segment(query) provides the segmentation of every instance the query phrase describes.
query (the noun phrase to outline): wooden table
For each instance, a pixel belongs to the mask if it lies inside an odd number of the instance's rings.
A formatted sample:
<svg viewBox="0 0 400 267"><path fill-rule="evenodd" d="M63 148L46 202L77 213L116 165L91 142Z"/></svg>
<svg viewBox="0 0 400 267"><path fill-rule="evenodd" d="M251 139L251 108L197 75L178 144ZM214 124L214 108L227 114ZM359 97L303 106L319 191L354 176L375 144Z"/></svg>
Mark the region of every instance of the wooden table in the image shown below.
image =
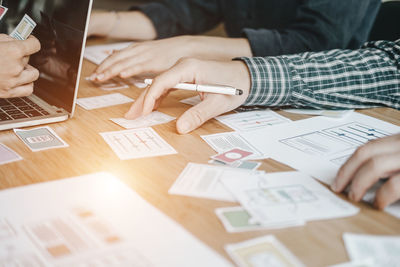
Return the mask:
<svg viewBox="0 0 400 267"><path fill-rule="evenodd" d="M180 135L176 133L175 122L153 127L162 137L178 151L177 155L123 161L119 160L99 134L101 132L122 130L122 128L111 122L109 118L122 116L129 108L130 104L96 110L87 111L78 106L74 118L64 122L50 125L70 146L66 148L33 153L11 131L0 132L0 141L20 154L25 160L0 166L0 189L10 188L103 171L112 173L121 179L145 199L184 227L212 248L228 258L223 248L224 244L237 242L272 233L307 266L324 266L349 260L342 239L342 233L347 232L383 235L400 235L400 220L363 204L355 204L362 209L358 215L343 219L309 222L305 226L286 229L233 234L227 233L214 213L215 208L231 206L235 204L202 199L171 195L166 193L188 162L206 163L215 152L201 139L200 135L219 133L232 130L214 120L209 121L201 128L188 135ZM180 91L171 94L159 110L169 115L180 116L189 106L178 102L194 94ZM79 97L84 97L108 94L84 80L96 67L85 60L80 86ZM384 108L363 111L362 113L400 125L400 111ZM287 171L292 169L273 160L264 160L260 169L268 172ZM118 91L134 99L139 96L141 89L133 88ZM279 112L292 119L300 119L306 117Z"/></svg>

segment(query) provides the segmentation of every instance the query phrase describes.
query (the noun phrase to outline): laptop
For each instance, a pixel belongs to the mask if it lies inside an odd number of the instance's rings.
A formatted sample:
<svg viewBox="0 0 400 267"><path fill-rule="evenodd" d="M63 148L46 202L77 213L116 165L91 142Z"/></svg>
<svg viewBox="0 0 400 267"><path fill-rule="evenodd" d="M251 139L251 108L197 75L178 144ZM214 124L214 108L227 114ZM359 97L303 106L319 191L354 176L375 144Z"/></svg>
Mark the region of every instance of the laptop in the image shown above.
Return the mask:
<svg viewBox="0 0 400 267"><path fill-rule="evenodd" d="M9 6L9 11L1 23L6 32L10 33L16 26L26 13L38 24L33 33L40 41L42 48L40 52L32 56L29 64L40 70L40 76L34 85L34 92L31 96L18 98L0 99L0 131L10 129L64 121L73 116L75 108L80 75L88 25L93 0L5 0L2 5Z"/></svg>

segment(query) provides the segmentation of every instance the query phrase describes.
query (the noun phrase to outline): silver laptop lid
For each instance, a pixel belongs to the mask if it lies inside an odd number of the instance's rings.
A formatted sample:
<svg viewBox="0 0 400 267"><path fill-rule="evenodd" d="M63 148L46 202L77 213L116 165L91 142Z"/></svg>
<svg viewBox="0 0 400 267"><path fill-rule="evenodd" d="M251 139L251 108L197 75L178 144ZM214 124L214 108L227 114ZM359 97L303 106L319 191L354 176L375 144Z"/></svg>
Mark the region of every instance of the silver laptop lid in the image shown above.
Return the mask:
<svg viewBox="0 0 400 267"><path fill-rule="evenodd" d="M41 45L41 51L30 58L30 64L40 71L40 79L35 83L34 94L44 100L49 104L63 109L72 115L75 105L83 56L83 52L86 41L86 35L90 14L92 4L92 0L6 0L2 3L7 5L14 14L8 14L8 18L6 22L9 30L14 28L24 14L27 14L38 24L33 33L40 41Z"/></svg>

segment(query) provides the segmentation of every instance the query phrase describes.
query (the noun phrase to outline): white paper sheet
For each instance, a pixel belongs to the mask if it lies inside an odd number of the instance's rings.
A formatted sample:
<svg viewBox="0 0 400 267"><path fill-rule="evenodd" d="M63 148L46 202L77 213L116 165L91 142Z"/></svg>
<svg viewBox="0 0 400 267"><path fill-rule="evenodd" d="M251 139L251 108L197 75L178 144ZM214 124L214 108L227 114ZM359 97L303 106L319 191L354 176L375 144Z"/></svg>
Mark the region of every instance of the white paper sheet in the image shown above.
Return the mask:
<svg viewBox="0 0 400 267"><path fill-rule="evenodd" d="M323 182L330 185L333 181L339 168L352 154L357 148L370 140L394 134L400 132L400 127L371 117L354 112L342 119L334 119L323 117L316 117L286 124L278 125L263 130L241 133L242 138L246 139L252 146L257 148L261 153L303 172L309 174Z"/></svg>
<svg viewBox="0 0 400 267"><path fill-rule="evenodd" d="M0 144L0 165L2 165L14 162L19 161L23 159L21 156L11 149L5 145L1 143Z"/></svg>
<svg viewBox="0 0 400 267"><path fill-rule="evenodd" d="M261 159L269 157L264 155L256 147L252 145L244 138L243 138L241 134L236 132L227 132L229 133L224 133L209 135L204 135L200 137L218 153L222 153L235 148L239 148L243 150L248 151L254 153L247 160L254 160Z"/></svg>
<svg viewBox="0 0 400 267"><path fill-rule="evenodd" d="M175 154L177 153L175 149L171 146L163 139L151 128L142 128L140 129L136 129L121 131L110 132L100 133L100 134L118 157L122 160L125 160L139 158L154 157Z"/></svg>
<svg viewBox="0 0 400 267"><path fill-rule="evenodd" d="M141 267L164 266L199 266L232 266L229 262L210 249L179 225L148 203L128 187L110 174L100 173L2 191L0 191L0 266L137 266Z"/></svg>
<svg viewBox="0 0 400 267"><path fill-rule="evenodd" d="M87 110L91 110L103 108L118 105L129 103L134 101L134 100L126 96L119 93L112 93L114 94L110 94L92 97L82 98L77 99L77 104Z"/></svg>
<svg viewBox="0 0 400 267"><path fill-rule="evenodd" d="M290 113L297 114L308 115L319 116L323 116L335 118L342 118L355 111L353 110L325 110L305 109L283 109L283 111Z"/></svg>
<svg viewBox="0 0 400 267"><path fill-rule="evenodd" d="M303 221L320 220L346 217L354 215L358 213L359 209L348 203L342 200L308 175L298 172L285 172L281 173L274 173L255 176L250 176L246 178L241 177L221 178L222 183L234 196L249 213L255 221L263 224L274 223L293 220Z"/></svg>
<svg viewBox="0 0 400 267"><path fill-rule="evenodd" d="M129 120L122 118L111 118L110 120L117 124L126 129L132 129L149 127L170 122L176 119L176 118L160 112L156 111L154 112L153 112L147 116L138 118L134 120Z"/></svg>
<svg viewBox="0 0 400 267"><path fill-rule="evenodd" d="M241 169L237 169L226 167L192 163L189 163L185 168L169 190L169 194L181 195L195 197L205 198L223 201L236 202L236 201L232 194L223 187L219 180L223 177L239 176L245 178L252 175L263 173L258 171L253 171Z"/></svg>
<svg viewBox="0 0 400 267"><path fill-rule="evenodd" d="M290 122L291 120L282 116L275 112L270 110L263 110L259 111L254 111L244 112L227 115L216 117L217 120L231 128L236 131L243 132L262 129L271 126Z"/></svg>
<svg viewBox="0 0 400 267"><path fill-rule="evenodd" d="M346 233L343 236L343 237L348 254L351 260L355 261L359 261L367 259L372 259L374 262L373 266L383 266L400 267L400 236L378 236L358 234Z"/></svg>
<svg viewBox="0 0 400 267"><path fill-rule="evenodd" d="M98 65L102 63L106 58L112 54L114 50L120 50L125 48L132 44L132 42L123 42L121 43L115 43L103 45L99 45L89 46L85 48L84 57L86 59Z"/></svg>

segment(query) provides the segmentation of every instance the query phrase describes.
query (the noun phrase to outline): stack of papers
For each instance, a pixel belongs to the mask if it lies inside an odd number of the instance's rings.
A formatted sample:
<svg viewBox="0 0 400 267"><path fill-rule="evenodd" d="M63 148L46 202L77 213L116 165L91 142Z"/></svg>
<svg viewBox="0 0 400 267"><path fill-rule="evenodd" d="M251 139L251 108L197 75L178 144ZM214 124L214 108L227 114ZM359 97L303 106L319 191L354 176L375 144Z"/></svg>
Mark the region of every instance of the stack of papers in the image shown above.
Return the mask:
<svg viewBox="0 0 400 267"><path fill-rule="evenodd" d="M235 169L227 167L206 165L204 164L189 163L172 186L169 191L170 194L182 195L194 197L206 198L216 200L232 202L236 201L233 195L221 184L220 179L225 177L229 178L237 175L244 178L262 173L263 172L241 169Z"/></svg>
<svg viewBox="0 0 400 267"><path fill-rule="evenodd" d="M216 212L228 232L238 232L281 228L302 225L308 221L340 218L354 215L358 213L359 209L342 200L308 175L297 172L293 172L266 174L261 171L248 170L217 166L189 163L170 189L168 193L173 194L205 198L222 201L239 202L241 207L218 209Z"/></svg>

